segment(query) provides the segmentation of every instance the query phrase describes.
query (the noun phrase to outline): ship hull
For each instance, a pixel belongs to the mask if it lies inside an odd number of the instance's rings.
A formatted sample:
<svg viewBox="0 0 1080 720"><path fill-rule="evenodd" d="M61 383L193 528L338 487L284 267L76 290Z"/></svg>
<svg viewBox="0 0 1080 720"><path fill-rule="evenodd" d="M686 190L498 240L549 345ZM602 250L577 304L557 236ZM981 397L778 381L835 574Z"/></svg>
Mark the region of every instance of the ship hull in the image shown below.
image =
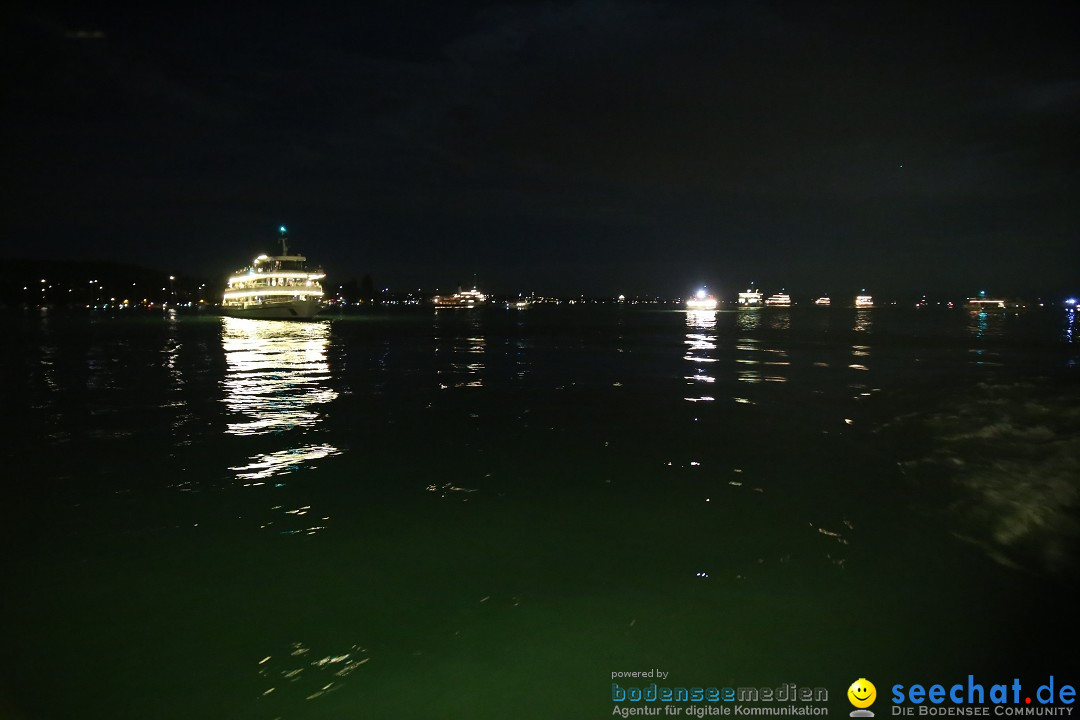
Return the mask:
<svg viewBox="0 0 1080 720"><path fill-rule="evenodd" d="M247 303L243 305L222 306L222 314L232 317L269 320L309 320L314 318L325 306L319 302L306 300L275 303Z"/></svg>

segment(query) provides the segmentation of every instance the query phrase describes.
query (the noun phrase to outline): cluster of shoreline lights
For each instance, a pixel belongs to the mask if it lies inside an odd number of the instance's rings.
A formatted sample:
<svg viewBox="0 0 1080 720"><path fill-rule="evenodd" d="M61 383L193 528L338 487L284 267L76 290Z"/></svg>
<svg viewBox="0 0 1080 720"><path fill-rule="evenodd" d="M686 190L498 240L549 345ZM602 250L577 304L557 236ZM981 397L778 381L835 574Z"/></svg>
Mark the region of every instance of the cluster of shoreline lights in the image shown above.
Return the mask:
<svg viewBox="0 0 1080 720"><path fill-rule="evenodd" d="M750 289L738 293L737 305L741 307L759 307L764 306L789 307L793 304L790 295L783 291L772 295L766 298L760 291ZM686 309L691 310L716 310L719 302L715 295L708 293L706 289L702 288L686 301ZM856 296L854 303L855 308L869 308L874 306L873 297L868 294L861 294ZM821 296L813 300L814 305L821 306L831 306L831 298L827 296Z"/></svg>

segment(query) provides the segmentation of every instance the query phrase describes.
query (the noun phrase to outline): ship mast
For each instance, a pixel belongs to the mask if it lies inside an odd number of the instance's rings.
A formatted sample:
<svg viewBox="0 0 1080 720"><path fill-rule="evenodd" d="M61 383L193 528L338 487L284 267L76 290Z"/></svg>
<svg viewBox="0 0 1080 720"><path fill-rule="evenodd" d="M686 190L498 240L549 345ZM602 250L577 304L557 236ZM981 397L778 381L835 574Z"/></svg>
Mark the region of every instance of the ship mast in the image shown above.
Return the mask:
<svg viewBox="0 0 1080 720"><path fill-rule="evenodd" d="M288 256L287 239L287 229L283 224L279 229L279 240L281 244L282 250L282 256Z"/></svg>

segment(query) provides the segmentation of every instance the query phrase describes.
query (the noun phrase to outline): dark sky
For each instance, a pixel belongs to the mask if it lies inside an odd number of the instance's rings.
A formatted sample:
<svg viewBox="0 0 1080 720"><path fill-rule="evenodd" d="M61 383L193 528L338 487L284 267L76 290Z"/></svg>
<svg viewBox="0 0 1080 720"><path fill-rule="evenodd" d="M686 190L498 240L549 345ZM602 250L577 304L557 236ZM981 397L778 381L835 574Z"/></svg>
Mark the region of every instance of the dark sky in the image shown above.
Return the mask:
<svg viewBox="0 0 1080 720"><path fill-rule="evenodd" d="M739 2L349 3L267 2L257 3L107 5L30 3L3 12L3 253L16 256L123 260L188 273L220 274L271 248L278 223L289 224L294 244L338 275L372 274L379 285L445 287L476 275L489 291L682 292L703 283L730 292L753 280L765 290L845 292L865 286L880 291L1071 289L1080 282L1080 52L1080 4Z"/></svg>

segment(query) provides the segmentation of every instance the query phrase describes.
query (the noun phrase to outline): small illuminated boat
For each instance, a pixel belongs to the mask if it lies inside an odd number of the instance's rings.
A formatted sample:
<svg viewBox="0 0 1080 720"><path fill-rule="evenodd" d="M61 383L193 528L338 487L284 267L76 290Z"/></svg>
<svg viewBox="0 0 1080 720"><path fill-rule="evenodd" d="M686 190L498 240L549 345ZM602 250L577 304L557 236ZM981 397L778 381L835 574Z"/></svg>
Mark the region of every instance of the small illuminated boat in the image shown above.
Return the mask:
<svg viewBox="0 0 1080 720"><path fill-rule="evenodd" d="M814 305L819 306L831 306L831 299L827 296L822 296L814 300Z"/></svg>
<svg viewBox="0 0 1080 720"><path fill-rule="evenodd" d="M855 308L872 308L874 304L873 301L873 297L870 295L858 295L855 300Z"/></svg>

